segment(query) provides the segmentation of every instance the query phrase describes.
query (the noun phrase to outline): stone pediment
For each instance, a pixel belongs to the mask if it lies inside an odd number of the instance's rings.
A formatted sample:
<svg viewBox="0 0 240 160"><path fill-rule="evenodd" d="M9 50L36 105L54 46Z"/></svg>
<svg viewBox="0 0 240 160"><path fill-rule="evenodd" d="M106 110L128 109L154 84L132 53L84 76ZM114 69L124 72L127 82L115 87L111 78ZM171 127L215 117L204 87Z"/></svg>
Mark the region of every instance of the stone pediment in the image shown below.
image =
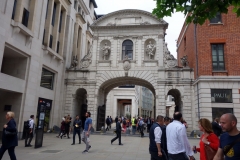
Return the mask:
<svg viewBox="0 0 240 160"><path fill-rule="evenodd" d="M110 13L104 16L103 16L94 22L91 26L93 28L104 27L108 26L108 27L127 26L139 26L158 25L162 25L166 27L168 26L168 23L162 19L160 19L153 15L149 12L140 10L130 9L125 9L127 10L122 10Z"/></svg>

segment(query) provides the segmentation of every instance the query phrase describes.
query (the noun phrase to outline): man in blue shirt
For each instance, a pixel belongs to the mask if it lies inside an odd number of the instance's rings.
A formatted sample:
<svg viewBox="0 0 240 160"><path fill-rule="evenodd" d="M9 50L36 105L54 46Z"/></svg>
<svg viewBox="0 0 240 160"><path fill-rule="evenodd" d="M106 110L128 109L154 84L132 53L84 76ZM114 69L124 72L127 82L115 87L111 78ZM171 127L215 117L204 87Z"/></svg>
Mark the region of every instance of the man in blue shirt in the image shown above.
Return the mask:
<svg viewBox="0 0 240 160"><path fill-rule="evenodd" d="M90 139L89 141L91 126L92 128L92 123L91 114L90 112L86 112L85 117L86 115L86 119L83 132L83 136L82 140L86 145L86 149L81 153L88 153L88 152L91 147L91 145L89 145Z"/></svg>
<svg viewBox="0 0 240 160"><path fill-rule="evenodd" d="M214 160L222 160L223 158L223 156L225 156L225 160L239 160L240 158L240 132L237 128L237 119L233 114L229 113L225 114L224 114L221 116L220 123L222 127L222 129L225 133L220 136L220 145L216 155L215 154Z"/></svg>

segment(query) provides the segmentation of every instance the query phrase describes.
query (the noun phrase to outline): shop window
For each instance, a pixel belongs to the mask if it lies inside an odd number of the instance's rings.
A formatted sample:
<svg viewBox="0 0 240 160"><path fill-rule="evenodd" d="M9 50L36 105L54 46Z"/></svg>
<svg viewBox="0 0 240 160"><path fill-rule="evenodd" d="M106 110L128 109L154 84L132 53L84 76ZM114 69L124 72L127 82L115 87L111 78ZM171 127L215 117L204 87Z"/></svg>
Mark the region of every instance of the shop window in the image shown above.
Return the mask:
<svg viewBox="0 0 240 160"><path fill-rule="evenodd" d="M133 58L133 42L130 40L125 40L122 45L122 59L124 60L126 57L130 60L134 59Z"/></svg>
<svg viewBox="0 0 240 160"><path fill-rule="evenodd" d="M233 113L233 108L212 108L212 116L213 120L216 118L220 118L223 114L230 113L234 114Z"/></svg>
<svg viewBox="0 0 240 160"><path fill-rule="evenodd" d="M221 13L219 11L214 18L210 19L210 23L222 23L221 17Z"/></svg>
<svg viewBox="0 0 240 160"><path fill-rule="evenodd" d="M42 72L40 86L46 88L53 90L54 80L54 73L51 73L53 72L47 70L47 69L42 68Z"/></svg>
<svg viewBox="0 0 240 160"><path fill-rule="evenodd" d="M12 19L14 20L16 9L17 4L17 0L14 0L13 10L12 15Z"/></svg>
<svg viewBox="0 0 240 160"><path fill-rule="evenodd" d="M23 12L22 23L23 25L27 27L28 25L29 11L28 10L24 8Z"/></svg>
<svg viewBox="0 0 240 160"><path fill-rule="evenodd" d="M211 45L212 51L212 61L213 71L224 70L225 70L224 57L224 44L213 44Z"/></svg>
<svg viewBox="0 0 240 160"><path fill-rule="evenodd" d="M214 103L232 103L232 90L230 89L211 89L211 102Z"/></svg>

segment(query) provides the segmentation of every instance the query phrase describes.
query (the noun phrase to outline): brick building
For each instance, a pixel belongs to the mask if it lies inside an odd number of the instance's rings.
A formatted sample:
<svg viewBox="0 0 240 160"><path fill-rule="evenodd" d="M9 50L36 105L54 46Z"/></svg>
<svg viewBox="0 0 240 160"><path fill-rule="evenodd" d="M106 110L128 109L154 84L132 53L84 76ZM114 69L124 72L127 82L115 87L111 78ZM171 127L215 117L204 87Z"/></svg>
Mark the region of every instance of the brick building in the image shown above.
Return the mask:
<svg viewBox="0 0 240 160"><path fill-rule="evenodd" d="M233 7L230 7L228 14L218 14L215 18L208 20L202 25L188 24L184 23L177 42L177 47L178 65L181 66L181 58L186 55L187 55L189 67L194 69L194 77L195 81L193 84L195 89L194 91L195 95L194 97L196 113L197 117L204 117L212 120L212 118L221 116L222 113L229 112L233 112L236 116L240 116L239 96L240 90L240 62L239 58L240 48L240 27L239 29L240 22L240 18L237 18L236 14L232 12Z"/></svg>

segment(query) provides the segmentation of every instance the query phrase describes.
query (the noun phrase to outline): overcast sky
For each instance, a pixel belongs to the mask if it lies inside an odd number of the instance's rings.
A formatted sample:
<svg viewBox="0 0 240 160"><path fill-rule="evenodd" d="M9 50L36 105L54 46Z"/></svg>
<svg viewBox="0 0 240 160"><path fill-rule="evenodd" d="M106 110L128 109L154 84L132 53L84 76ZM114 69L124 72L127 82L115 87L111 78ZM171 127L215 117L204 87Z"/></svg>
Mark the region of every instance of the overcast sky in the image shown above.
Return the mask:
<svg viewBox="0 0 240 160"><path fill-rule="evenodd" d="M98 6L99 7L95 9L97 14L107 14L118 10L127 9L138 9L148 11L148 12L152 12L153 8L155 8L156 4L156 1L150 0L95 0ZM163 19L169 24L168 26L166 38L166 43L168 43L168 48L172 55L173 54L176 58L176 41L178 37L182 27L184 20L185 19L183 14L181 13L176 13L171 17L164 17Z"/></svg>

